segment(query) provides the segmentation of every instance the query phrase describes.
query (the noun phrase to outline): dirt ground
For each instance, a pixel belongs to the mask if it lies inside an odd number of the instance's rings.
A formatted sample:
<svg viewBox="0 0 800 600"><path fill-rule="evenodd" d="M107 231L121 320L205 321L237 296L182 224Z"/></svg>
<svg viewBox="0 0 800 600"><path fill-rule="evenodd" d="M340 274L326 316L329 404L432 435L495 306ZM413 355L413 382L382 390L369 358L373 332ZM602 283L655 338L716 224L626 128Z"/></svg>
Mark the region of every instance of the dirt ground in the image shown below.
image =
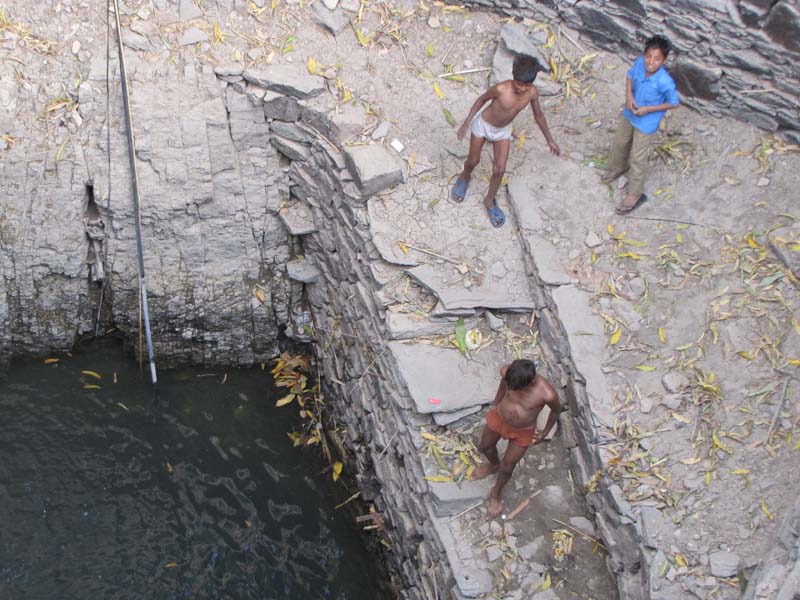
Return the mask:
<svg viewBox="0 0 800 600"><path fill-rule="evenodd" d="M800 319L797 306L797 279L770 248L777 244L796 254L800 235L795 197L800 181L799 149L741 123L706 117L684 107L672 112L654 141L647 191L651 200L629 217L616 217L612 207L623 191L616 185L603 188L594 169L604 164L610 136L622 102L626 65L617 57L596 49L574 32L559 33L557 27L530 21L529 30L542 32L564 91L542 101L552 133L563 150L561 159L551 158L529 112L517 118L508 173L542 189L541 208L553 217L550 236L567 270L593 297L596 312L607 323L608 353L598 358L613 388L615 443L608 446L610 471L634 506L656 507L666 517L657 534L664 553L663 576L695 595L701 582L707 598L734 598L743 582L736 578L710 579L709 554L721 549L737 553L743 573L758 562L783 514L792 504L800 477L800 418L797 401L800 354ZM491 170L488 153L476 173L467 203L457 207L448 203L449 186L467 150L454 134L476 96L486 88L499 29L508 19L438 3L416 2L342 3L352 22L335 37L312 22L313 4L258 0L232 11L205 4L205 15L185 22L145 1L125 2L122 12L129 29L164 44L132 62L183 61L177 38L193 26L205 31L210 41L190 47L198 60L214 65L236 62L249 66L294 62L324 76L345 110L358 110L367 126L352 143L363 143L384 120L390 124L385 143L398 138L411 173L420 181L419 208L445 228L457 221L463 233L490 227L478 202ZM52 99L75 91L75 79L99 59L106 28L102 12L68 0L50 3L52 11L85 15L71 32L62 24L70 19L47 20L26 0L4 6L6 18L25 23L15 34L34 44L52 44L69 68L55 61L15 68ZM517 480L547 486L548 470L532 460ZM554 161L565 161L582 173L581 179L553 181ZM4 42L5 68L14 67L13 47ZM475 209L470 223L462 215Z"/></svg>

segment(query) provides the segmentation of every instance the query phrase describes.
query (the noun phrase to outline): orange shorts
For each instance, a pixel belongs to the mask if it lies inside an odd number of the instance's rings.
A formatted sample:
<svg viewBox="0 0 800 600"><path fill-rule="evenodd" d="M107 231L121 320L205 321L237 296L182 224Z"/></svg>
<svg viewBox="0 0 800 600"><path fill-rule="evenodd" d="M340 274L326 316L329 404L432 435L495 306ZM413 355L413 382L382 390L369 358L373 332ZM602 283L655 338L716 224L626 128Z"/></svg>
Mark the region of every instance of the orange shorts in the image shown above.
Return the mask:
<svg viewBox="0 0 800 600"><path fill-rule="evenodd" d="M487 425L489 429L499 434L502 438L513 442L520 447L529 447L533 442L537 432L535 426L524 428L514 428L505 423L496 405L491 408L487 414Z"/></svg>

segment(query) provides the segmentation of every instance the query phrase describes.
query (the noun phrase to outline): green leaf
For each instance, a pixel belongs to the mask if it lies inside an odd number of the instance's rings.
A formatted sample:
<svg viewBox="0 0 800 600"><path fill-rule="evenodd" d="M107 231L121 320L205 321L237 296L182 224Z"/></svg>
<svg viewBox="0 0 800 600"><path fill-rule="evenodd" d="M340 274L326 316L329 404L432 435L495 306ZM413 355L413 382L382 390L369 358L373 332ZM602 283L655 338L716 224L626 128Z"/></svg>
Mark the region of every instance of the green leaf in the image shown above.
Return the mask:
<svg viewBox="0 0 800 600"><path fill-rule="evenodd" d="M467 345L466 344L466 332L463 318L459 317L456 323L455 330L455 337L459 350L463 353L465 353Z"/></svg>
<svg viewBox="0 0 800 600"><path fill-rule="evenodd" d="M451 126L455 127L457 123L456 120L452 114L447 108L443 108L442 111L444 116L446 120Z"/></svg>

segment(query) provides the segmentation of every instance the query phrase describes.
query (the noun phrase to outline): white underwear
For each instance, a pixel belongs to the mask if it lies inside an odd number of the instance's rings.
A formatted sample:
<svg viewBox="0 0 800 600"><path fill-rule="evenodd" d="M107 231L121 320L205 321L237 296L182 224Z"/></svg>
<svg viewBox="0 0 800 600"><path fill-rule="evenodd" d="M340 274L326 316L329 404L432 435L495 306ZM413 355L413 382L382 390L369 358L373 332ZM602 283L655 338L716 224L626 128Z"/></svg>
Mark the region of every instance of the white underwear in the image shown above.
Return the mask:
<svg viewBox="0 0 800 600"><path fill-rule="evenodd" d="M495 142L509 139L512 137L511 124L509 124L504 127L495 127L485 122L482 117L482 110L473 119L471 125L471 133L477 137L484 138L491 142Z"/></svg>

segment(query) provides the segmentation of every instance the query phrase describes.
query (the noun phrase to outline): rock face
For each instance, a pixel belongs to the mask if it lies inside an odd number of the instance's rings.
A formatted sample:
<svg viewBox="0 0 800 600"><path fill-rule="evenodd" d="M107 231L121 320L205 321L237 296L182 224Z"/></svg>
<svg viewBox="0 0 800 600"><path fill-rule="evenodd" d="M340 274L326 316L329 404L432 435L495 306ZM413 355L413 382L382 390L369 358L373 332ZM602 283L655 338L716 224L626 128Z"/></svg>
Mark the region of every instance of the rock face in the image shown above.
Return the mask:
<svg viewBox="0 0 800 600"><path fill-rule="evenodd" d="M795 142L800 141L800 113L796 99L800 94L800 75L794 67L800 48L800 10L796 3L788 0L764 1L704 1L700 2L659 0L588 0L581 2L562 2L526 0L510 3L491 0L467 0L464 5L502 12L517 17L529 17L540 20L558 19L602 47L612 51L626 53L631 60L642 53L642 41L655 33L668 36L676 48L667 65L675 77L685 103L713 115L730 115L769 131L780 131ZM771 88L769 94L740 94L742 90Z"/></svg>

